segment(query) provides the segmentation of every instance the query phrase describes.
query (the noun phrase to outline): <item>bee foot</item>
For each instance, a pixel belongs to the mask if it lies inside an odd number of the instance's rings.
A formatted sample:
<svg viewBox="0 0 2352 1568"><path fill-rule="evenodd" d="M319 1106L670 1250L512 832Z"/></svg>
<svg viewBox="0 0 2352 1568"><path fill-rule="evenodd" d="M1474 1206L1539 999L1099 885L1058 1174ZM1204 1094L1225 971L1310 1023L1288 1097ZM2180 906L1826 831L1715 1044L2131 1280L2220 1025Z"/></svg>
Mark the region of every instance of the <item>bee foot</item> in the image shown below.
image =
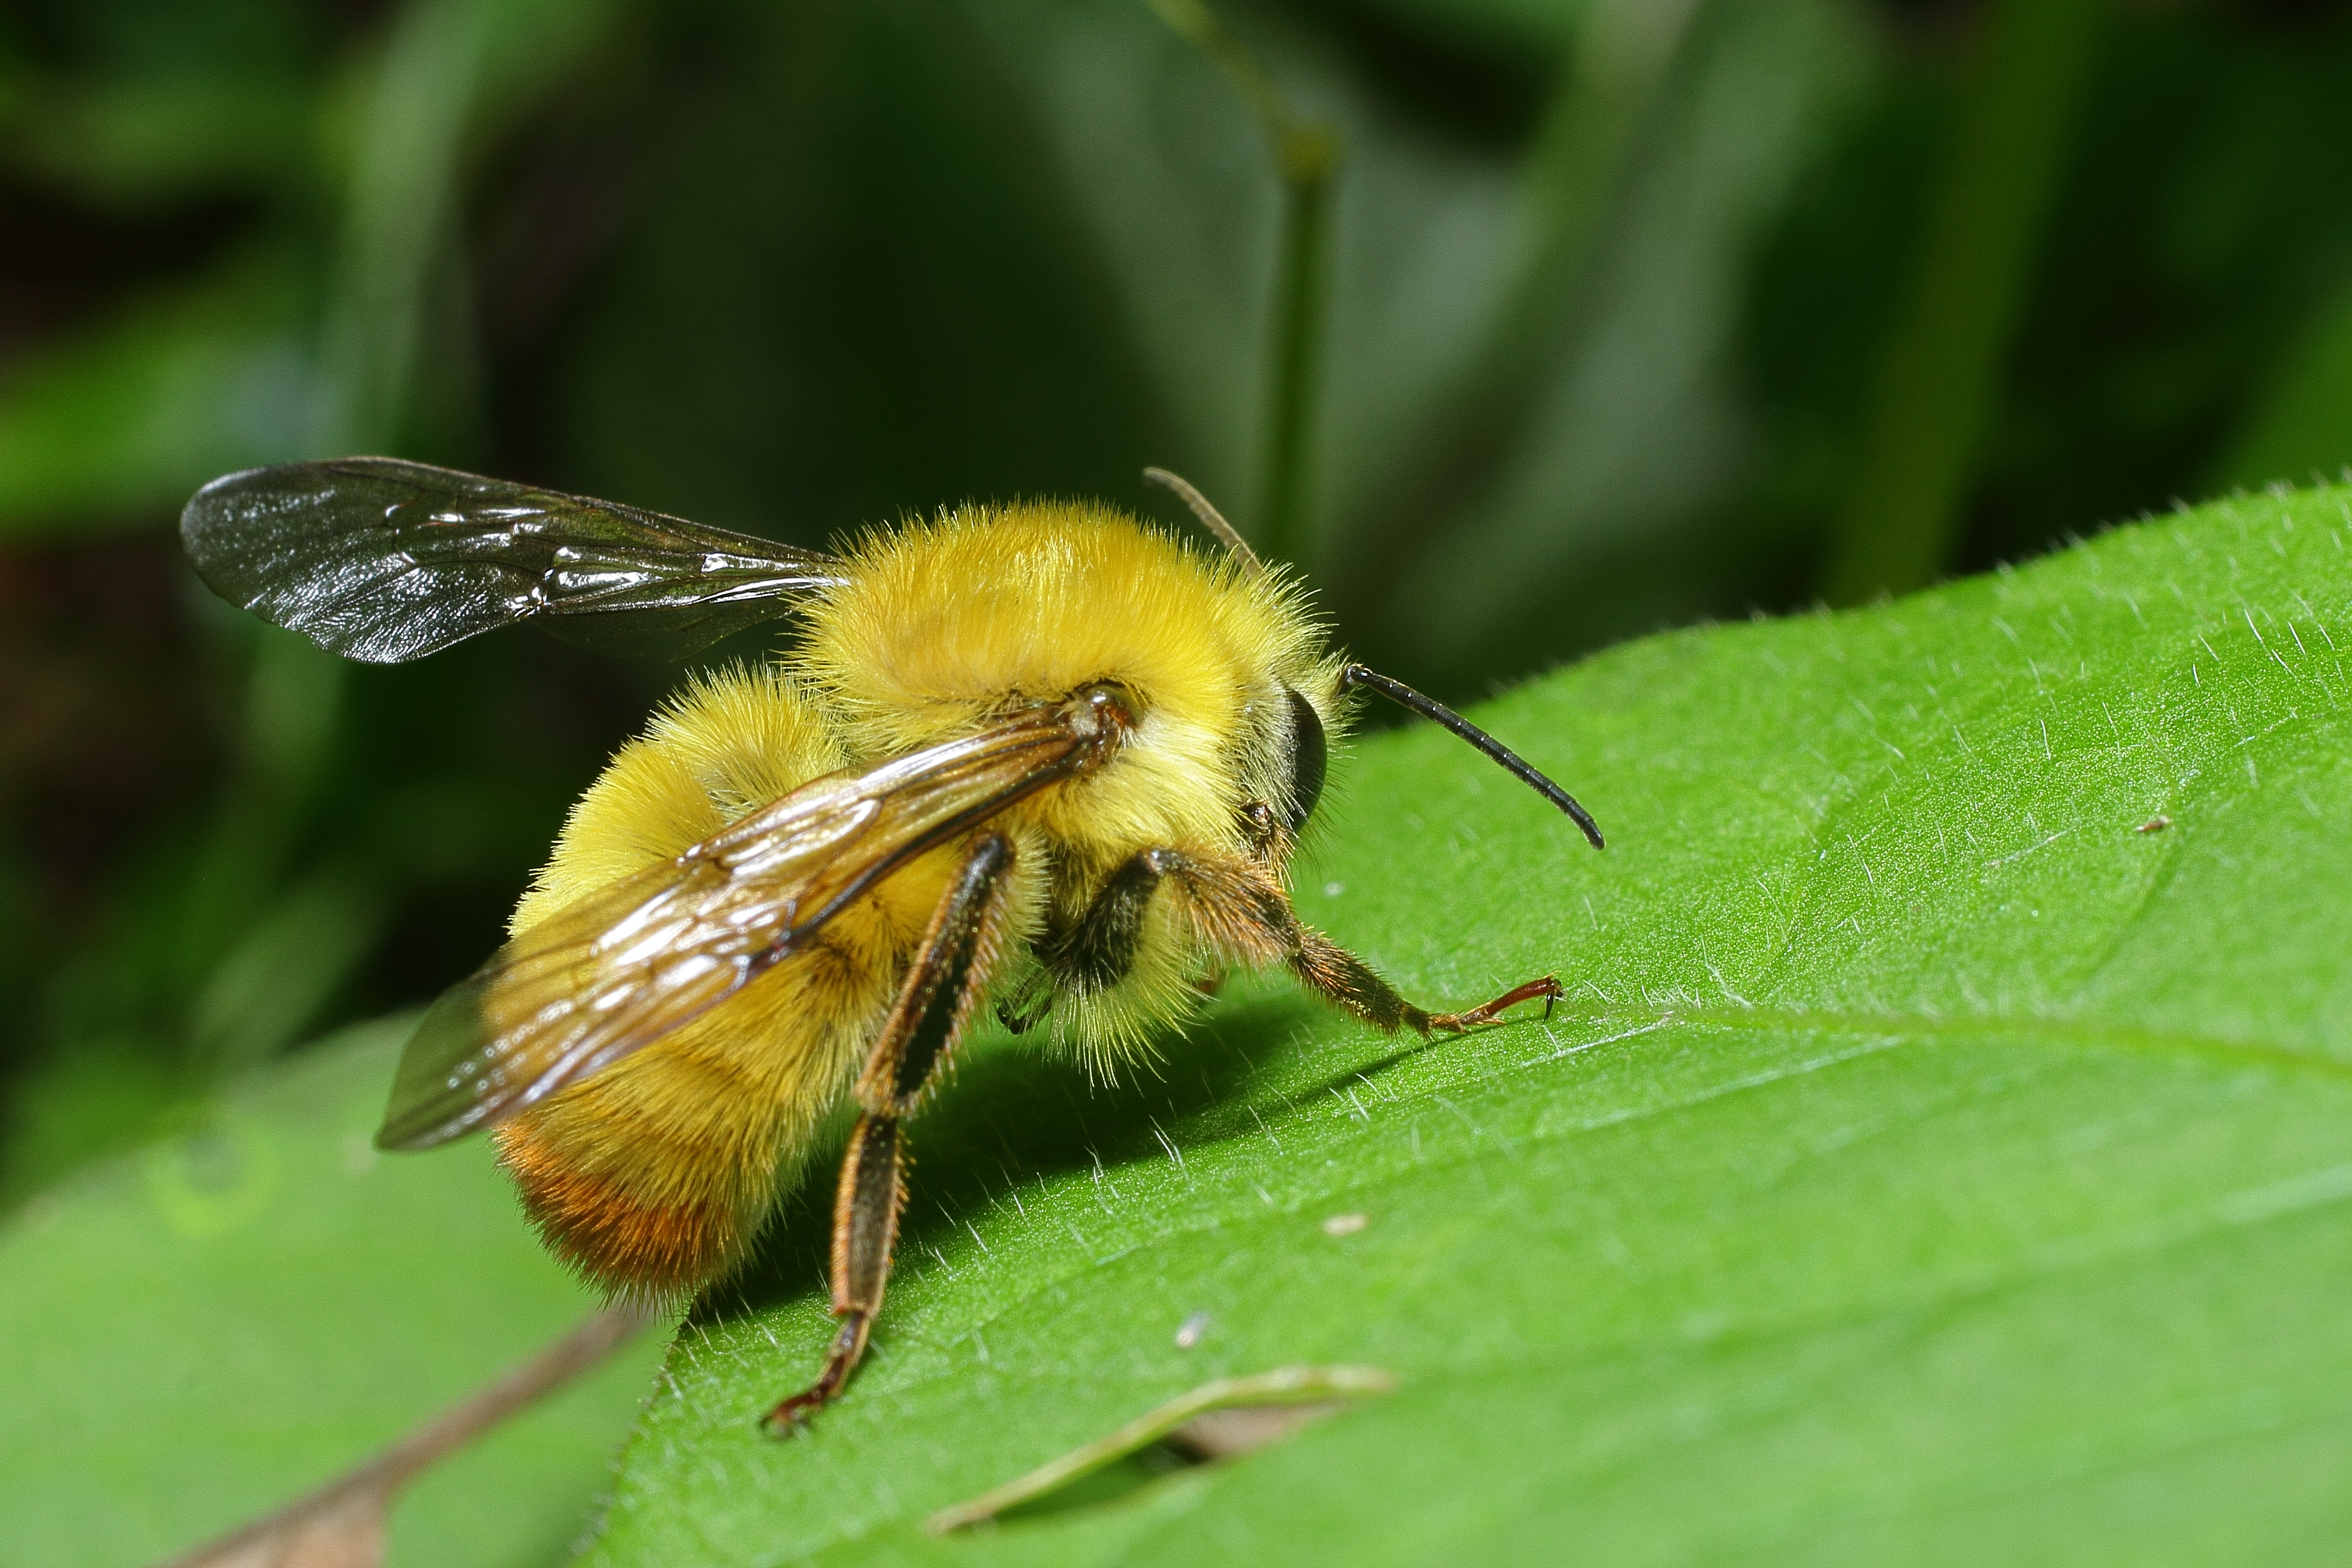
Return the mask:
<svg viewBox="0 0 2352 1568"><path fill-rule="evenodd" d="M1555 976L1548 975L1521 985L1481 1005L1460 1013L1436 1016L1429 1019L1430 1027L1457 1034L1465 1032L1471 1026L1489 1022L1511 1006L1540 997L1545 1002L1545 1019L1549 1021L1555 1002L1565 991Z"/></svg>
<svg viewBox="0 0 2352 1568"><path fill-rule="evenodd" d="M839 1395L862 1356L871 1319L869 1310L851 1310L842 1313L844 1320L821 1373L809 1387L778 1403L760 1422L762 1432L772 1438L788 1438L806 1430L817 1411Z"/></svg>
<svg viewBox="0 0 2352 1568"><path fill-rule="evenodd" d="M807 1431L816 1411L828 1402L829 1396L815 1387L781 1401L760 1420L761 1432L772 1438L788 1439Z"/></svg>

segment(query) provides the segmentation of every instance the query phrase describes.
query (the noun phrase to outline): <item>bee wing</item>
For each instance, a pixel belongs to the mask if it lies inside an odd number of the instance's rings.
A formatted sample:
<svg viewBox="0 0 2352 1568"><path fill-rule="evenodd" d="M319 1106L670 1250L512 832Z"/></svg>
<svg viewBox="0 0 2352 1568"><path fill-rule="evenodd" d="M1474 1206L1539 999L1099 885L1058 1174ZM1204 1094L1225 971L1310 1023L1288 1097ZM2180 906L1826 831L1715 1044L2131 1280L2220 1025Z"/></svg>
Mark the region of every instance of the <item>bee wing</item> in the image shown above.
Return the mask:
<svg viewBox="0 0 2352 1568"><path fill-rule="evenodd" d="M405 662L499 626L530 618L609 651L689 653L720 637L785 611L789 596L843 580L835 558L625 506L390 458L356 458L252 469L215 479L191 499L181 518L184 544L200 576L222 596L340 655L373 663Z"/></svg>
<svg viewBox="0 0 2352 1568"><path fill-rule="evenodd" d="M1060 714L1010 723L859 773L815 780L689 849L574 903L508 943L481 970L445 993L428 1011L405 1048L378 1143L388 1150L429 1147L521 1110L698 1017L785 958L826 921L905 861L1086 764L1092 744Z"/></svg>

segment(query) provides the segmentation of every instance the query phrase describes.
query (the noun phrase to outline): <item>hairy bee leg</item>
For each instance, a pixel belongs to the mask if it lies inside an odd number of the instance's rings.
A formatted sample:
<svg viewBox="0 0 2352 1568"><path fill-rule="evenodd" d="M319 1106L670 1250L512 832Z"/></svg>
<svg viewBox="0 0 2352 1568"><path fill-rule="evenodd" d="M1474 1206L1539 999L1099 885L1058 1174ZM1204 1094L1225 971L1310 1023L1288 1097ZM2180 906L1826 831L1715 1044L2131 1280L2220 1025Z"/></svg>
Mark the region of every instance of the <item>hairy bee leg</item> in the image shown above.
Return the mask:
<svg viewBox="0 0 2352 1568"><path fill-rule="evenodd" d="M1289 968L1301 981L1352 1014L1386 1033L1404 1026L1425 1037L1433 1031L1458 1033L1490 1021L1513 1005L1542 997L1547 1019L1563 989L1555 976L1547 975L1516 987L1475 1007L1454 1013L1432 1014L1408 1002L1367 964L1315 928L1298 925L1299 945L1289 960Z"/></svg>
<svg viewBox="0 0 2352 1568"><path fill-rule="evenodd" d="M1403 1025L1425 1036L1432 1026L1432 1016L1407 1001L1364 962L1314 928L1299 924L1294 928L1294 945L1287 956L1288 968L1301 983L1355 1016L1387 1034Z"/></svg>
<svg viewBox="0 0 2352 1568"><path fill-rule="evenodd" d="M1294 959L1303 930L1272 868L1218 850L1192 850L1163 847L1139 851L1112 874L1077 923L1039 945L1040 958L1061 984L1084 988L1108 986L1127 976L1142 942L1148 910L1164 884L1172 881L1181 892L1184 914L1195 935L1211 954L1213 965L1204 989L1212 994L1229 967L1260 967ZM1374 988L1382 984L1365 969Z"/></svg>
<svg viewBox="0 0 2352 1568"><path fill-rule="evenodd" d="M1133 856L1112 873L1075 923L1049 932L1034 945L1043 967L1057 984L1083 992L1102 989L1117 984L1129 973L1143 940L1147 913L1163 878L1181 858L1169 849L1149 849Z"/></svg>
<svg viewBox="0 0 2352 1568"><path fill-rule="evenodd" d="M761 1423L772 1435L790 1435L842 1392L863 1355L872 1322L883 1301L904 1196L902 1120L916 1111L966 1027L1003 948L1003 897L1014 855L1008 838L992 834L975 844L939 907L854 1089L862 1112L851 1139L836 1189L832 1258L834 1313L842 1321L821 1373L809 1387L776 1404Z"/></svg>
<svg viewBox="0 0 2352 1568"><path fill-rule="evenodd" d="M1127 974L1141 940L1146 910L1165 882L1174 882L1194 935L1220 962L1255 967L1283 962L1304 984L1383 1033L1406 1026L1425 1036L1434 1030L1458 1032L1491 1020L1509 1006L1541 996L1549 1006L1562 991L1555 977L1545 976L1464 1012L1433 1015L1408 1002L1370 966L1318 931L1301 922L1278 880L1266 866L1226 853L1160 847L1139 852L1113 873L1078 923L1041 946L1040 956L1060 982L1079 986L1109 984Z"/></svg>
<svg viewBox="0 0 2352 1568"><path fill-rule="evenodd" d="M836 1191L832 1260L834 1314L842 1321L818 1378L805 1389L778 1403L761 1421L771 1435L784 1436L805 1425L814 1413L839 1394L863 1355L874 1315L878 1310L886 1285L904 1195L901 1143L897 1118L862 1114L852 1135Z"/></svg>
<svg viewBox="0 0 2352 1568"><path fill-rule="evenodd" d="M1223 856L1153 851L1162 872L1178 879L1196 933L1214 951L1252 964L1283 961L1302 983L1359 1018L1387 1033L1406 1026L1424 1036L1436 1029L1454 1033L1490 1020L1513 1005L1542 996L1549 1009L1562 989L1553 975L1526 983L1478 1006L1461 1012L1433 1015L1410 1003L1364 962L1314 928L1299 921L1286 892L1262 867Z"/></svg>

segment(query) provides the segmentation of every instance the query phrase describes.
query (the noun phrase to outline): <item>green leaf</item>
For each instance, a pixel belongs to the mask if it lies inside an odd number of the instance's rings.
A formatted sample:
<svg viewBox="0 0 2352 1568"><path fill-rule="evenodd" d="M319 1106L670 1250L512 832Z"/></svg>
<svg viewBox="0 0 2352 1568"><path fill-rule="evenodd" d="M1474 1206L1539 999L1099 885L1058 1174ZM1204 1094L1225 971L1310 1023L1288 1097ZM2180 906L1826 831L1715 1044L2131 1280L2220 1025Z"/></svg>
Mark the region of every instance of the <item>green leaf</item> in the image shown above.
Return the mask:
<svg viewBox="0 0 2352 1568"><path fill-rule="evenodd" d="M1483 720L1584 798L1611 834L1604 855L1469 749L1426 728L1363 744L1298 892L1302 910L1427 1002L1467 1001L1552 969L1574 988L1561 1010L1428 1047L1371 1036L1270 980L1236 987L1155 1067L1117 1089L1003 1045L979 1049L912 1134L918 1160L894 1289L850 1396L789 1443L761 1436L758 1414L814 1373L830 1326L821 1289L828 1183L820 1170L774 1238L764 1269L686 1329L628 1454L594 1563L1696 1561L2332 1561L2352 1521L2340 1458L2352 1432L2352 1342L2335 1289L2352 1262L2352 832L2345 643L2352 631L2352 489L2237 500L2112 534L2024 569L1859 613L1679 633L1625 647L1491 705ZM1387 1370L1400 1387L1270 1449L980 1533L934 1540L921 1522L1215 1378L1341 1363Z"/></svg>
<svg viewBox="0 0 2352 1568"><path fill-rule="evenodd" d="M362 1458L572 1325L594 1301L542 1253L480 1143L425 1160L380 1157L370 1144L406 1019L356 1029L187 1115L179 1134L37 1198L0 1227L0 1335L14 1361L0 1414L0 1562L140 1568L279 1505ZM509 1568L560 1562L582 1530L659 1350L654 1334L428 1475L392 1514L390 1562L423 1568Z"/></svg>

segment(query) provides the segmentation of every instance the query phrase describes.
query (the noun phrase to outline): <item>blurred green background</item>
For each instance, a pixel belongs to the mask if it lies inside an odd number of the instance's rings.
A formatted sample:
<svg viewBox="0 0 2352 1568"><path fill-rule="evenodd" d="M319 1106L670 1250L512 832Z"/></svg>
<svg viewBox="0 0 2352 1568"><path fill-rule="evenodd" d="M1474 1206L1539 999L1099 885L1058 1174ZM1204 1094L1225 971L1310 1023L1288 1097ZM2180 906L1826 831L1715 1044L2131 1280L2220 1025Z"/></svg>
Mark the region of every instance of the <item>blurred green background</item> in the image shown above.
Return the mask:
<svg viewBox="0 0 2352 1568"><path fill-rule="evenodd" d="M1864 598L2031 554L2074 532L2231 489L2335 474L2352 455L2352 5L2071 0L1268 0L1221 8L1142 0L11 0L0 25L0 1201L150 1132L226 1074L434 992L478 961L572 796L675 677L514 635L396 670L344 667L210 600L178 557L177 509L204 479L260 461L390 450L805 542L966 498L1082 491L1174 519L1138 470L1174 467L1311 574L1343 638L1394 675L1460 701L1595 646L1673 623Z"/></svg>

